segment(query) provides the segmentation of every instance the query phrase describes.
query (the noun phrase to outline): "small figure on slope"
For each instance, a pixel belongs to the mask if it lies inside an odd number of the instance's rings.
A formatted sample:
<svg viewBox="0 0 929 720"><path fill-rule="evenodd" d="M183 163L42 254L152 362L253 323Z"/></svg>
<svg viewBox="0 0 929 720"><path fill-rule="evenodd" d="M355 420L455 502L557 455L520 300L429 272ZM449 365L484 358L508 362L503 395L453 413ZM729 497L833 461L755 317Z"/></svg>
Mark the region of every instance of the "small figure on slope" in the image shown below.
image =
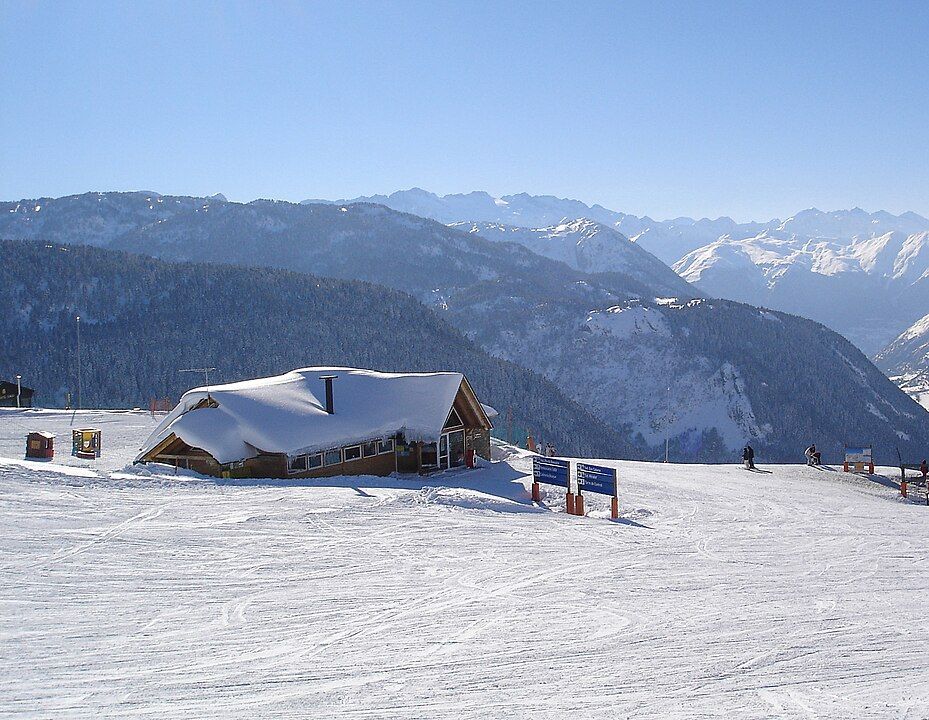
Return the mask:
<svg viewBox="0 0 929 720"><path fill-rule="evenodd" d="M536 444L530 431L527 436L527 444L526 444L528 452L536 452Z"/></svg>
<svg viewBox="0 0 929 720"><path fill-rule="evenodd" d="M555 457L555 448L553 444L552 443L548 443L546 448L548 457Z"/></svg>
<svg viewBox="0 0 929 720"><path fill-rule="evenodd" d="M742 459L746 469L752 470L755 469L754 460L754 450L750 445L746 445L744 449L743 448Z"/></svg>
<svg viewBox="0 0 929 720"><path fill-rule="evenodd" d="M923 483L926 490L926 505L929 506L929 480L927 480L927 475L929 475L929 464L927 464L927 460L923 459L919 467L919 470L922 475Z"/></svg>
<svg viewBox="0 0 929 720"><path fill-rule="evenodd" d="M815 443L806 449L805 454L808 466L817 466L821 464L821 453L816 448Z"/></svg>

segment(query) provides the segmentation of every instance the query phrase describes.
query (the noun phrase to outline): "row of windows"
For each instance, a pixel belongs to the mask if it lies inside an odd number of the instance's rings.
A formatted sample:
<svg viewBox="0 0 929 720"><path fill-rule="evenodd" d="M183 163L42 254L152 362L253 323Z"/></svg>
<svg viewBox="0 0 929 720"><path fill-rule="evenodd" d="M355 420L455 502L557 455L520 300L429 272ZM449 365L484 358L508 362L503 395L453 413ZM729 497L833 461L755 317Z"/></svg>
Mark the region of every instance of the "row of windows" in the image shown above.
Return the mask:
<svg viewBox="0 0 929 720"><path fill-rule="evenodd" d="M349 462L382 454L394 453L394 439L374 440L362 444L330 449L323 452L305 455L288 456L288 471L292 474L304 472L325 466L339 465L344 462Z"/></svg>

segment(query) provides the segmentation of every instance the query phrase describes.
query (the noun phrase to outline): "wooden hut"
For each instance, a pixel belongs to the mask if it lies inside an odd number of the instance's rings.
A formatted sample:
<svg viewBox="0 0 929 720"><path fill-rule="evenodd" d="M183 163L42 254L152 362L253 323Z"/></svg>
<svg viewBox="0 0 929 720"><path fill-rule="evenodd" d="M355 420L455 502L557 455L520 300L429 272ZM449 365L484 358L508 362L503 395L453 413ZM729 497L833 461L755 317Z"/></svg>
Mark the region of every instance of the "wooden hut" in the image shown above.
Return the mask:
<svg viewBox="0 0 929 720"><path fill-rule="evenodd" d="M54 435L43 431L29 432L26 439L26 448L25 457L32 459L52 459L54 456Z"/></svg>
<svg viewBox="0 0 929 720"><path fill-rule="evenodd" d="M189 391L147 440L136 462L161 462L216 476L272 478L431 472L469 465L477 455L489 460L491 420L462 373L386 373L354 368L313 367L293 371L284 375Z"/></svg>

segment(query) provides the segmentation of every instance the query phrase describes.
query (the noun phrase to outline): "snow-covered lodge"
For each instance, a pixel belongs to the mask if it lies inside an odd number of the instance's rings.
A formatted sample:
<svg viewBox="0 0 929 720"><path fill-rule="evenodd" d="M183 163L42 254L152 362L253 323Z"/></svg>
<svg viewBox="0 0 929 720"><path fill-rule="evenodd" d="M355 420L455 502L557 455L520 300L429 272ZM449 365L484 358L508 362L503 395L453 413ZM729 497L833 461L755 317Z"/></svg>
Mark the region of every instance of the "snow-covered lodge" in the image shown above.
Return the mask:
<svg viewBox="0 0 929 720"><path fill-rule="evenodd" d="M32 407L34 393L33 389L23 386L18 386L14 382L0 381L0 407Z"/></svg>
<svg viewBox="0 0 929 720"><path fill-rule="evenodd" d="M239 477L315 477L370 474L385 475L395 472L423 473L465 465L475 454L489 460L491 420L464 375L453 372L419 373L387 373L352 368L314 367L295 370L283 375L188 391L148 438L136 460L140 462L161 462L216 476Z"/></svg>

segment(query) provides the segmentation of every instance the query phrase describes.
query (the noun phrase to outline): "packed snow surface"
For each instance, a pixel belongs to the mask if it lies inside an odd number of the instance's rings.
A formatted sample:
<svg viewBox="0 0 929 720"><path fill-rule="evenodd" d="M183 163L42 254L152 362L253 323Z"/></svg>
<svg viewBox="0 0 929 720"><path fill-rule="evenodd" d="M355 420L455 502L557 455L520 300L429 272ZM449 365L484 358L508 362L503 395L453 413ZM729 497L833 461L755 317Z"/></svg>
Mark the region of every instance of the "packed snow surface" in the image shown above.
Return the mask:
<svg viewBox="0 0 929 720"><path fill-rule="evenodd" d="M403 431L409 440L438 439L463 378L460 373L388 373L340 367L313 367L293 371L282 375L188 391L145 443L143 452L148 452L172 433L190 445L205 450L221 464L257 456L258 452L291 453L320 450L391 435ZM321 378L328 375L338 376L333 382L334 414L327 414L325 403L325 382ZM200 403L211 400L217 407L197 407Z"/></svg>
<svg viewBox="0 0 929 720"><path fill-rule="evenodd" d="M157 420L137 413L0 412L0 473L0 716L30 718L285 718L562 717L929 718L929 689L923 679L929 655L929 629L924 600L929 589L929 510L918 497L903 502L888 478L780 465L755 474L732 466L684 466L611 461L619 469L621 521L608 521L606 497L589 495L586 519L562 513L563 496L552 488L538 507L527 499L528 455L498 447L502 460L479 469L420 478L332 478L320 481L222 481L152 469L124 468ZM105 452L97 462L76 460L66 453L70 427L101 426ZM54 464L21 462L26 431L51 430L60 440Z"/></svg>

